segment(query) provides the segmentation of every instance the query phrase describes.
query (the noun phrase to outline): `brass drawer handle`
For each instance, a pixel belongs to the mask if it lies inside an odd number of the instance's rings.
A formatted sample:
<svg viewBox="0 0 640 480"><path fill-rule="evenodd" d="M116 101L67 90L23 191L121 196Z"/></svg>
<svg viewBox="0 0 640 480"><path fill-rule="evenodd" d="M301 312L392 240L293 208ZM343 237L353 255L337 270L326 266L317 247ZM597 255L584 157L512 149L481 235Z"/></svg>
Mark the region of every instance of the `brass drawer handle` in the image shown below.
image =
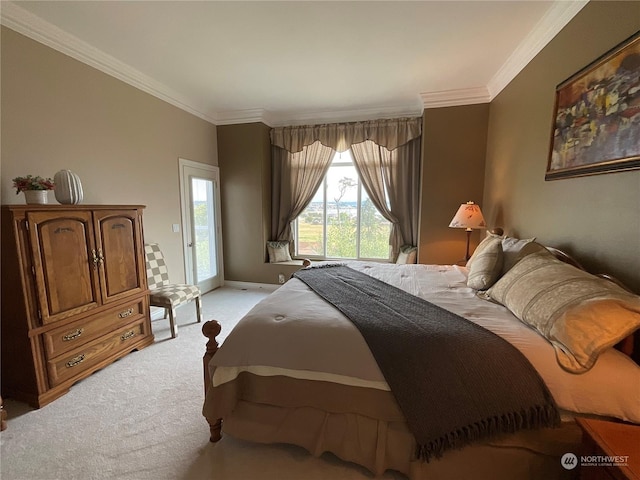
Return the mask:
<svg viewBox="0 0 640 480"><path fill-rule="evenodd" d="M122 336L121 334L121 340L124 341L133 337L136 335L134 331L127 331L129 332L125 332Z"/></svg>
<svg viewBox="0 0 640 480"><path fill-rule="evenodd" d="M132 315L134 311L133 308L130 308L118 314L119 318L124 318L128 317Z"/></svg>
<svg viewBox="0 0 640 480"><path fill-rule="evenodd" d="M80 337L84 331L84 328L80 328L75 330L75 331L63 336L62 339L64 341L69 341L74 340Z"/></svg>
<svg viewBox="0 0 640 480"><path fill-rule="evenodd" d="M81 363L85 360L85 355L83 354L80 355L72 359L66 363L66 366L69 368L73 367Z"/></svg>

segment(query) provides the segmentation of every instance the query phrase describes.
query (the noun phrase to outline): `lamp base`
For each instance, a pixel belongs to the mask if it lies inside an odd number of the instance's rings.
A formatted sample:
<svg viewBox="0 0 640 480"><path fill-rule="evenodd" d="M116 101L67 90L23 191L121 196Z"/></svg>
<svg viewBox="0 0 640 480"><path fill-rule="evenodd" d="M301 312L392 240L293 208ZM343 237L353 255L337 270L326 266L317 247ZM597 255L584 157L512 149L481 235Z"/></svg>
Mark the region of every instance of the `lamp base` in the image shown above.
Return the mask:
<svg viewBox="0 0 640 480"><path fill-rule="evenodd" d="M469 250L470 242L470 238L472 231L472 229L468 228L466 230L467 237L466 244L466 250L465 259L467 262L470 258Z"/></svg>

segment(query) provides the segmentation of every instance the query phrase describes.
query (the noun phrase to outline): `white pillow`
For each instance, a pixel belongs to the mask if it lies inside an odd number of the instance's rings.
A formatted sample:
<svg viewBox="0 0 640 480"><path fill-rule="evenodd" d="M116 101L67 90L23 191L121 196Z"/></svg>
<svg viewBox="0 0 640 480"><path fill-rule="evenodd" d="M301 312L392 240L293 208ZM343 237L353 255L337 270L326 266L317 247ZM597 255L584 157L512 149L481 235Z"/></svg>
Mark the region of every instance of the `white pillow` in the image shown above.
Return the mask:
<svg viewBox="0 0 640 480"><path fill-rule="evenodd" d="M509 237L505 236L502 240L503 262L501 276L508 272L518 261L520 252L526 245L536 240L535 237L528 239L520 239L513 237Z"/></svg>

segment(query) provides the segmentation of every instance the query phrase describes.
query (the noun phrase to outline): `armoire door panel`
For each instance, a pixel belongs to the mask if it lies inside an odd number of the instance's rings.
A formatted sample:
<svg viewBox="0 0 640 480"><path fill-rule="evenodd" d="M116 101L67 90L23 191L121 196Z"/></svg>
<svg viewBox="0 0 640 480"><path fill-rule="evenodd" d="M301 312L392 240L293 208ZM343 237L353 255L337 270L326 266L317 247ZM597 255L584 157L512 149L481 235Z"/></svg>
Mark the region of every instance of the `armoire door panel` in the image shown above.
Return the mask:
<svg viewBox="0 0 640 480"><path fill-rule="evenodd" d="M140 260L138 256L140 241L141 243L139 221L135 211L103 211L95 213L97 240L101 257L101 267L100 271L102 300L106 303L134 293L140 293L143 289Z"/></svg>
<svg viewBox="0 0 640 480"><path fill-rule="evenodd" d="M31 244L34 257L34 274L38 291L41 321L45 324L97 307L100 303L100 294L97 283L97 266L92 255L94 251L91 212L87 211L79 211L66 216L45 212L30 212L28 216Z"/></svg>

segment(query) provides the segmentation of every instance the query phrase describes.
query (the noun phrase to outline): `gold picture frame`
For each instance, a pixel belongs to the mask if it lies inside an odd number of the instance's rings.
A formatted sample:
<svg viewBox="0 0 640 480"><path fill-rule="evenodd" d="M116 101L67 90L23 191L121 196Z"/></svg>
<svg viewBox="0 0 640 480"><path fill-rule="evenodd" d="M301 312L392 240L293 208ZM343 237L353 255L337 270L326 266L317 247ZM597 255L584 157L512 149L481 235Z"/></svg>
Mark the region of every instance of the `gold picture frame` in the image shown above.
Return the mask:
<svg viewBox="0 0 640 480"><path fill-rule="evenodd" d="M550 148L545 180L551 180L572 177L640 169L640 31L636 33L557 86Z"/></svg>

